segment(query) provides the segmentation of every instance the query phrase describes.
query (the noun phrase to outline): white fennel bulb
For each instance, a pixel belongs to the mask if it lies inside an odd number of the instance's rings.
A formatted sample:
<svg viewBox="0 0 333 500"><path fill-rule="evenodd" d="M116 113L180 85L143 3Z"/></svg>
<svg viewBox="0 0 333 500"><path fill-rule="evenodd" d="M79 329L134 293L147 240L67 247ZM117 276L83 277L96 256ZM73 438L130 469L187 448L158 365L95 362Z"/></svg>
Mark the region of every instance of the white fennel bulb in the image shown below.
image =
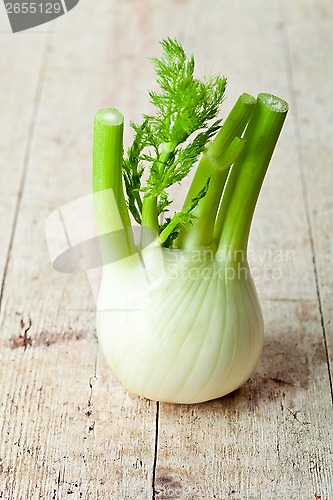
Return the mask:
<svg viewBox="0 0 333 500"><path fill-rule="evenodd" d="M259 359L263 344L263 319L256 291L247 264L224 262L212 257L212 252L162 249L147 247L140 256L136 253L125 259L104 266L97 311L97 330L99 341L109 366L125 387L131 392L150 399L176 403L196 403L220 397L238 388L249 378Z"/></svg>

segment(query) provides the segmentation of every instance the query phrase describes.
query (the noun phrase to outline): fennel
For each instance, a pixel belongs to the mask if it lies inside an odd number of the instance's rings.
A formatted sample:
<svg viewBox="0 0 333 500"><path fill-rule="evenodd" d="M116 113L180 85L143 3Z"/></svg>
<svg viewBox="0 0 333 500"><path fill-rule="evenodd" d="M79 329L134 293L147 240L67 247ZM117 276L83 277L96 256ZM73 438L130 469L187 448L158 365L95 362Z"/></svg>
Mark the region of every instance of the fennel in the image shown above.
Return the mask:
<svg viewBox="0 0 333 500"><path fill-rule="evenodd" d="M97 330L100 343L110 367L129 391L151 399L180 403L195 403L219 397L236 389L249 378L259 359L263 343L263 320L260 306L247 261L246 254L250 228L260 189L288 110L288 103L277 97L263 93L256 98L244 93L238 100L223 125L216 118L225 94L226 78L217 76L201 82L194 77L194 57L187 58L180 44L168 38L162 42L164 57L153 60L161 92L150 92L151 103L156 107L156 115L145 115L141 125L131 123L135 133L132 146L123 155L123 116L116 109L105 109L98 112L95 118L93 177L96 219L100 235L113 234L113 239L101 239L103 273L97 309ZM186 177L198 159L198 165L182 209L168 217L171 201L168 188ZM135 242L130 215L141 227L140 242ZM147 182L143 186L142 178L145 168L149 172ZM122 176L126 190L124 194Z"/></svg>

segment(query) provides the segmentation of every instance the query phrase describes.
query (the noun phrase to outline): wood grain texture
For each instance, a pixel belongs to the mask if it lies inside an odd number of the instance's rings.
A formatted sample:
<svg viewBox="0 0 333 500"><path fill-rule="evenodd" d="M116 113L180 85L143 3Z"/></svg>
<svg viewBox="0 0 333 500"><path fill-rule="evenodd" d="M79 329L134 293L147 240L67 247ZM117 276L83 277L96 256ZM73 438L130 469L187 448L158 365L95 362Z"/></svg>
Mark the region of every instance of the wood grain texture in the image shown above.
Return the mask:
<svg viewBox="0 0 333 500"><path fill-rule="evenodd" d="M323 330L327 345L327 354L330 361L331 385L332 383L333 349L333 309L332 302L333 276L331 270L333 259L332 235L333 231L333 198L332 194L333 176L332 158L333 154L333 146L330 137L333 126L332 120L333 112L332 96L333 67L331 53L333 38L331 27L333 20L333 11L331 3L323 0L313 6L306 2L297 2L287 11L293 22L289 24L286 33L286 41L290 59L290 78L293 89L292 101L296 110L294 117L294 125L297 132L297 144L298 160L301 170L304 195L307 205L307 220L311 241L311 249L314 260L316 283Z"/></svg>
<svg viewBox="0 0 333 500"><path fill-rule="evenodd" d="M0 42L0 70L1 74L0 85L0 107L1 111L0 134L0 183L2 195L0 209L1 242L0 249L0 280L2 284L6 268L9 248L11 244L23 186L28 165L34 128L34 122L39 106L40 94L43 83L44 71L44 63L47 41L47 36L40 39L32 37L25 41L21 36L15 37L7 32L7 21L2 14L0 21ZM31 60L25 57L24 51L31 53Z"/></svg>
<svg viewBox="0 0 333 500"><path fill-rule="evenodd" d="M284 2L257 0L238 2L210 0L124 0L80 1L73 11L50 25L49 33L0 35L1 94L0 137L2 197L0 203L0 282L4 281L0 314L0 498L7 499L207 499L331 499L333 495L332 452L332 392L328 362L332 357L332 208L332 32L333 9L329 0ZM149 108L147 89L154 87L154 76L147 57L159 54L158 40L166 36L177 36L187 51L195 53L198 74L224 72L228 77L228 90L222 113L225 117L239 93L268 91L289 100L291 108L260 197L251 234L250 259L265 316L266 340L263 355L256 372L241 389L221 399L199 405L163 405L128 395L106 366L95 337L95 305L86 276L58 274L51 267L44 234L44 222L50 212L89 193L91 178L92 124L95 112L104 105L121 108L127 120L138 120ZM182 204L182 193L177 191L175 208ZM127 126L125 139L127 145L131 135Z"/></svg>
<svg viewBox="0 0 333 500"><path fill-rule="evenodd" d="M261 361L255 374L240 390L218 401L191 407L160 404L157 472L155 485L157 498L198 498L271 499L288 497L295 499L313 498L330 499L333 493L332 478L332 435L331 388L328 372L326 349L318 300L317 268L313 261L314 252L320 253L319 247L313 248L313 236L308 213L311 200L306 194L307 180L300 160L299 139L299 119L294 96L299 94L290 70L297 71L299 88L304 80L312 82L306 66L294 66L290 59L290 51L311 59L311 38L308 36L308 51L301 50L303 38L307 35L306 26L316 26L316 32L321 30L320 16L308 6L306 21L302 14L307 5L300 1L290 9L289 2L283 10L277 2L260 2L234 3L225 10L211 1L203 13L198 1L196 5L197 32L205 31L203 26L211 26L203 50L214 54L213 46L231 47L230 55L221 54L231 65L237 65L237 79L250 85L245 89L255 94L267 89L291 102L291 109L265 182L255 215L250 244L251 262L263 308L266 327L266 341ZM311 169L318 179L323 166L318 157ZM315 40L319 47L327 43L327 31ZM302 90L308 96L317 92L307 86ZM324 203L331 203L328 195L322 198ZM316 77L321 80L325 73L317 72ZM234 80L229 75L229 85L233 88ZM322 251L323 259L329 253L328 249ZM316 193L326 193L318 187ZM314 114L322 116L317 108ZM222 18L225 22L221 32Z"/></svg>
<svg viewBox="0 0 333 500"><path fill-rule="evenodd" d="M67 16L56 25L49 48L44 84L41 94L29 164L6 278L1 311L1 437L1 494L3 498L81 498L122 497L145 498L151 495L155 440L156 404L131 398L112 381L110 371L97 365L97 345L95 337L94 303L85 276L58 275L51 268L45 240L44 223L49 213L64 204L90 192L92 127L94 113L101 105L101 92L106 80L105 69L109 65L108 54L109 21L115 14L115 5L104 2L95 7L88 1L77 9L75 23ZM91 33L100 33L95 39Z"/></svg>

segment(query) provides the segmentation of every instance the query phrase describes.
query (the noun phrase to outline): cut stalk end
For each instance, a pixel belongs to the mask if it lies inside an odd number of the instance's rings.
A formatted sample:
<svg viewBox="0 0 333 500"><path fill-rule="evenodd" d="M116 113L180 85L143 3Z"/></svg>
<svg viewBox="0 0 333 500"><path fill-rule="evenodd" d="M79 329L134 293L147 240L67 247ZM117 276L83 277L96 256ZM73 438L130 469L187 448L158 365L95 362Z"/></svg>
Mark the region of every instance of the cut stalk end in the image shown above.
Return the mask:
<svg viewBox="0 0 333 500"><path fill-rule="evenodd" d="M123 116L117 109L113 108L104 108L100 110L99 110L95 116L95 122L100 122L104 124L104 125L115 126L119 126L123 125L124 121L124 117Z"/></svg>

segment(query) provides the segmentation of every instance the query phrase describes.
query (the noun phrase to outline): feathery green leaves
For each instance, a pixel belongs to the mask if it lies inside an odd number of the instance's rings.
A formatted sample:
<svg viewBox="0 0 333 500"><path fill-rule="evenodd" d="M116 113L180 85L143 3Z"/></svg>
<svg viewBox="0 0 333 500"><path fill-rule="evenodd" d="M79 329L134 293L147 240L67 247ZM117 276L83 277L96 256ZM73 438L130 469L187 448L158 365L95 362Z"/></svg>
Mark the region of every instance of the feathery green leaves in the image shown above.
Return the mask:
<svg viewBox="0 0 333 500"><path fill-rule="evenodd" d="M219 129L220 120L211 121L217 116L223 98L227 80L219 75L200 81L194 77L195 62L193 56L187 58L183 48L177 40L168 38L162 41L163 57L152 59L160 91L150 91L149 95L156 112L151 115L145 115L142 124L130 124L135 132L133 143L129 149L123 163L124 178L129 208L136 221L141 224L142 208L142 197L156 197L158 215L166 211L172 202L166 190L172 185L181 182L188 174L208 142ZM146 186L140 184L145 167L150 170ZM187 211L181 217L179 213L174 216L185 221ZM201 194L196 203L206 194L204 185ZM178 227L172 219L167 219L168 223ZM165 223L160 229L166 230ZM195 136L191 137L196 132Z"/></svg>
<svg viewBox="0 0 333 500"><path fill-rule="evenodd" d="M180 211L174 214L173 218L167 218L165 222L161 228L161 232L159 238L160 243L166 246L170 246L177 237L181 229L189 226L192 222L195 217L192 212L199 202L207 193L209 185L210 179L208 179L205 185L193 199Z"/></svg>

